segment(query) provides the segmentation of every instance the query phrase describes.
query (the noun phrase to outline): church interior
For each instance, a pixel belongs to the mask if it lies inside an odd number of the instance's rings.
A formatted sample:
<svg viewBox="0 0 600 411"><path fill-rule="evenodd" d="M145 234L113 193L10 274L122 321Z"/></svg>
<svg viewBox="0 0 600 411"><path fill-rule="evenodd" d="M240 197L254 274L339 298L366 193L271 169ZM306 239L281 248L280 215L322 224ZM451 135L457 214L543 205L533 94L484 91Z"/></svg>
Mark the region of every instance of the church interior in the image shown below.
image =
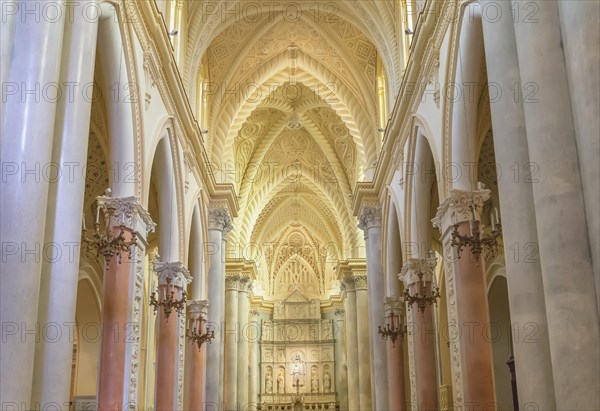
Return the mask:
<svg viewBox="0 0 600 411"><path fill-rule="evenodd" d="M600 410L600 2L596 0L148 0L2 1L1 37L2 128L1 145L1 411L265 411Z"/></svg>

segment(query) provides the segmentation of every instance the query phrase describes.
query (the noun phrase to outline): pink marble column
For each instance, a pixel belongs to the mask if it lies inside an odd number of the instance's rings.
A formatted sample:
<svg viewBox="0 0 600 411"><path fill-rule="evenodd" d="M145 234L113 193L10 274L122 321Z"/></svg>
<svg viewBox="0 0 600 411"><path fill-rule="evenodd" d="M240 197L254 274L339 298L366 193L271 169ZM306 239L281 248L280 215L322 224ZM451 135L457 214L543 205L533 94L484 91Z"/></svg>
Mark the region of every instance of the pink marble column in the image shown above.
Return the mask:
<svg viewBox="0 0 600 411"><path fill-rule="evenodd" d="M126 355L126 339L124 335L126 325L129 318L130 282L130 262L126 260L119 264L116 258L112 258L108 264L104 276L103 306L101 332L101 345L99 363L98 390L98 409L107 410L120 410L122 406L125 395L124 391ZM132 231L127 227L124 234L126 242L132 239ZM114 227L113 232L115 236L119 235L120 227Z"/></svg>
<svg viewBox="0 0 600 411"><path fill-rule="evenodd" d="M193 411L203 411L203 396L204 376L204 361L206 353L206 349L204 343L199 349L196 343L188 341L186 350L189 350L189 371L186 383L188 387L189 398L187 402L186 410ZM207 310L209 304L207 300L199 300L197 301L192 301L188 303L188 331L195 330L201 334L206 332L206 326Z"/></svg>
<svg viewBox="0 0 600 411"><path fill-rule="evenodd" d="M178 376L181 371L179 349L181 339L186 337L180 333L181 317L185 318L185 308L180 316L174 308L168 318L165 314L164 308L160 307L158 311L158 328L156 374L156 387L155 410L160 411L173 411L181 408L178 392L179 388ZM181 262L157 262L153 265L159 279L158 300L164 300L166 296L173 292L173 300L180 300L183 296L183 292L191 281L191 277ZM171 283L167 285L167 278Z"/></svg>
<svg viewBox="0 0 600 411"><path fill-rule="evenodd" d="M440 206L432 223L441 230L444 254L448 308L451 360L451 365L454 376L453 390L454 408L468 407L472 410L492 409L495 405L494 380L491 343L486 330L490 324L483 259L474 257L469 247L463 247L460 259L456 249L451 243L453 226L458 223L458 230L461 235L471 235L469 222L472 218L471 204L475 207L476 216L480 215L484 202L489 200L490 190L479 190L472 192L452 189L446 199Z"/></svg>
<svg viewBox="0 0 600 411"><path fill-rule="evenodd" d="M402 411L406 409L405 388L404 370L405 371L403 347L405 337L403 335L399 335L395 343L388 339L386 348L388 361L388 374L389 388L388 393L389 409L392 411ZM387 323L390 327L394 327L404 323L403 319L404 315L402 307L403 303L399 297L387 297L385 303L385 311Z"/></svg>
<svg viewBox="0 0 600 411"><path fill-rule="evenodd" d="M99 209L107 220L111 214L110 221L114 237L119 235L123 225L123 235L126 242L131 240L135 231L137 244L132 250L132 259L125 253L121 253L121 264L116 255L107 262L104 277L103 309L102 316L97 401L98 409L107 410L121 410L131 406L135 407L137 399L137 360L134 355L140 349L134 347L139 341L139 335L135 331L139 325L141 302L132 301L132 296L141 294L142 283L140 276L143 276L143 258L145 250L147 233L154 231L155 225L148 214L135 197L115 198L108 196L98 196Z"/></svg>
<svg viewBox="0 0 600 411"><path fill-rule="evenodd" d="M416 303L409 306L409 321L408 330L412 335L415 362L416 392L417 409L421 411L438 410L438 389L436 359L435 330L432 305L426 304L424 311L420 310ZM411 295L430 295L435 266L437 259L408 259L402 269L400 276Z"/></svg>

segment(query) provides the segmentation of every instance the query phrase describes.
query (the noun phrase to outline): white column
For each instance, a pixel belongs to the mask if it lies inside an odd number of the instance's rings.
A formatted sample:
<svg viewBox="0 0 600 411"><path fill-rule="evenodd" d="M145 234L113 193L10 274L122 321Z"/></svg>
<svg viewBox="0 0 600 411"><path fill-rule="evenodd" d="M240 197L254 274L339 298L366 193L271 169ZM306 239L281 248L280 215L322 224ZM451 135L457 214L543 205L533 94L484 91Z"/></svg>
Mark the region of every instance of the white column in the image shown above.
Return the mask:
<svg viewBox="0 0 600 411"><path fill-rule="evenodd" d="M598 306L600 311L600 185L597 180L600 175L600 139L598 131L600 127L600 92L600 54L597 50L597 46L600 42L600 31L597 26L600 19L600 3L596 0L580 0L576 2L559 1L558 5L563 49L574 121L575 133L588 230Z"/></svg>
<svg viewBox="0 0 600 411"><path fill-rule="evenodd" d="M252 284L249 277L243 277L240 286L238 293L238 314L239 332L237 381L237 401L239 405L239 411L245 411L248 409L249 379L249 334L250 330L249 321L249 292Z"/></svg>
<svg viewBox="0 0 600 411"><path fill-rule="evenodd" d="M239 327L238 314L238 291L240 287L241 279L240 275L227 275L225 279L226 283L225 300L226 298L225 313L225 327L224 331L225 343L225 363L224 386L224 411L237 411L237 399L238 389L237 385L238 363Z"/></svg>
<svg viewBox="0 0 600 411"><path fill-rule="evenodd" d="M359 387L360 403L360 410L365 411L372 410L371 373L370 356L369 323L368 304L367 281L367 276L363 275L354 275L356 299L356 330L357 334Z"/></svg>
<svg viewBox="0 0 600 411"><path fill-rule="evenodd" d="M363 230L366 246L368 296L369 325L368 330L370 341L372 389L373 406L378 410L389 410L388 403L387 358L386 344L378 334L378 327L384 323L385 319L383 302L385 297L385 280L382 265L382 254L381 223L382 215L380 206L365 206L361 212L359 219L359 228Z"/></svg>
<svg viewBox="0 0 600 411"><path fill-rule="evenodd" d="M250 314L251 323L250 324L248 336L250 344L249 349L250 368L249 377L248 411L252 410L255 411L259 401L260 383L260 373L259 369L260 355L260 350L259 343L261 335L261 329L259 315L260 314L258 310L253 310Z"/></svg>
<svg viewBox="0 0 600 411"><path fill-rule="evenodd" d="M356 296L354 280L351 276L343 279L342 287L344 295L346 328L345 338L347 355L348 400L348 411L355 411L360 410L359 373L358 344L357 327Z"/></svg>
<svg viewBox="0 0 600 411"><path fill-rule="evenodd" d="M553 0L527 2L518 0L514 6L522 9L534 5L537 11L535 25L521 19L515 23L518 57L522 86L534 84L536 91L534 103L524 105L530 160L539 171L534 177L537 181L533 186L533 191L545 298L557 409L600 409L600 351L600 330L585 209L576 143L562 43L557 2Z"/></svg>
<svg viewBox="0 0 600 411"><path fill-rule="evenodd" d="M526 404L536 404L542 410L556 409L546 314L541 267L538 253L532 258L525 258L524 253L538 244L532 185L531 181L504 173L497 181L501 206L503 241L505 249L505 261L508 285L511 322L519 325L520 333L527 324L536 324L536 343L532 344L517 335L513 342L519 401L524 408ZM482 8L492 10L498 8L500 12L498 20L483 19L483 25L488 81L496 85L504 93L520 81L513 17L510 1L482 0ZM510 170L516 165L521 167L530 161L529 156L522 100L513 98L492 98L490 105L492 117L494 147L496 162L501 170Z"/></svg>
<svg viewBox="0 0 600 411"><path fill-rule="evenodd" d="M52 324L60 337L56 340L40 339L36 346L32 393L32 404L40 404L41 408L53 404L68 404L70 397L70 388L73 350L72 345L75 316L80 250L78 246L81 236L83 208L85 185L84 167L86 160L90 120L91 100L84 94L84 87L93 82L98 21L84 18L83 9L94 5L97 1L87 0L73 6L72 20L66 22L60 84L75 85L71 93L64 93L57 104L57 113L54 129L55 136L52 153L52 162L58 165L62 171L62 177L50 182L48 199L49 205L46 216L47 225L45 235L45 244L54 244L58 253L55 259L42 261L42 270L38 311L38 322L41 326Z"/></svg>
<svg viewBox="0 0 600 411"><path fill-rule="evenodd" d="M345 327L344 322L345 310L341 308L337 308L334 312L334 327L335 349L335 390L337 394L337 399L340 404L340 409L345 411L349 409L348 400L348 385L346 351L344 347L345 335Z"/></svg>
<svg viewBox="0 0 600 411"><path fill-rule="evenodd" d="M205 404L208 410L212 409L217 410L221 406L223 399L221 392L223 385L223 369L222 365L224 342L223 329L224 321L225 277L223 262L224 257L223 238L231 227L230 217L226 208L210 208L208 218L208 242L207 246L210 262L208 277L208 293L211 303L208 313L208 328L215 331L215 338L212 343L207 346Z"/></svg>
<svg viewBox="0 0 600 411"><path fill-rule="evenodd" d="M45 2L29 1L16 4L19 9L17 20L14 24L14 36L9 73L2 73L3 80L7 79L8 84L2 84L3 97L0 151L3 178L0 199L0 221L2 240L2 275L0 279L0 320L3 336L1 350L3 354L0 366L0 401L7 407L11 402L30 410L36 337L40 335L37 323L38 303L42 259L48 251L43 249L48 193L48 181L56 170L50 167L57 94L57 88L50 85L58 84L64 26L65 6L64 1L55 2L49 11L51 15L44 19L40 12ZM2 61L3 69L9 64Z"/></svg>

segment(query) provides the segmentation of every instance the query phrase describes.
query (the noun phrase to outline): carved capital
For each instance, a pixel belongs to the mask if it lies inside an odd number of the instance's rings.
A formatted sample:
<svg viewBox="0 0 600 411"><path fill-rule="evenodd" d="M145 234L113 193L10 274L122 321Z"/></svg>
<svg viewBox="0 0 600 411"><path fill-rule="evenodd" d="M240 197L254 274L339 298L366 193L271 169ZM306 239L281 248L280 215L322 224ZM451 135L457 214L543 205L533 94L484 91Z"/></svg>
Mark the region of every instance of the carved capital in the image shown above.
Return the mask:
<svg viewBox="0 0 600 411"><path fill-rule="evenodd" d="M358 227L366 233L370 228L375 227L381 227L382 221L382 210L381 206L377 205L368 205L363 207L360 214Z"/></svg>
<svg viewBox="0 0 600 411"><path fill-rule="evenodd" d="M345 314L345 310L342 308L336 308L334 311L334 315L339 319L344 319Z"/></svg>
<svg viewBox="0 0 600 411"><path fill-rule="evenodd" d="M231 231L233 227L231 221L228 209L223 207L224 208L210 208L208 211L208 230L217 230L222 232L224 237Z"/></svg>
<svg viewBox="0 0 600 411"><path fill-rule="evenodd" d="M194 301L187 301L188 314L188 318L193 320L200 319L206 320L207 318L209 304L209 300L198 300Z"/></svg>
<svg viewBox="0 0 600 411"><path fill-rule="evenodd" d="M111 219L111 224L114 226L122 225L140 234L141 237L145 239L147 234L155 230L156 225L152 220L148 212L143 207L136 196L115 198L111 197L110 190L107 190L104 195L97 197L97 203L106 220Z"/></svg>
<svg viewBox="0 0 600 411"><path fill-rule="evenodd" d="M403 313L404 304L403 300L399 297L386 297L384 304L385 316L388 317L392 316L392 315L400 317Z"/></svg>
<svg viewBox="0 0 600 411"><path fill-rule="evenodd" d="M406 288L418 283L431 284L433 281L435 269L437 262L437 257L433 256L425 259L408 259L402 268L401 272L399 275L399 279L404 282Z"/></svg>
<svg viewBox="0 0 600 411"><path fill-rule="evenodd" d="M234 290L238 291L247 292L250 290L252 284L251 280L248 276L237 274L227 274L225 278L225 284L227 290Z"/></svg>
<svg viewBox="0 0 600 411"><path fill-rule="evenodd" d="M346 277L342 280L341 289L343 293L355 291L355 285L354 278L352 277Z"/></svg>
<svg viewBox="0 0 600 411"><path fill-rule="evenodd" d="M354 278L355 289L358 290L366 290L367 288L367 276L365 275L355 275Z"/></svg>
<svg viewBox="0 0 600 411"><path fill-rule="evenodd" d="M260 310L256 309L254 309L250 311L250 321L258 321L260 314Z"/></svg>
<svg viewBox="0 0 600 411"><path fill-rule="evenodd" d="M172 285L179 287L184 290L186 289L188 284L192 281L192 277L181 262L160 262L156 261L154 264L154 270L157 274L159 282L159 285L167 285L167 278L170 278Z"/></svg>
<svg viewBox="0 0 600 411"><path fill-rule="evenodd" d="M471 205L473 205L478 220L484 204L490 197L490 190L484 189L471 192L456 189L452 189L449 195L438 208L437 213L435 218L431 220L434 226L438 228L443 236L448 232L449 228L456 224L472 220L472 214Z"/></svg>

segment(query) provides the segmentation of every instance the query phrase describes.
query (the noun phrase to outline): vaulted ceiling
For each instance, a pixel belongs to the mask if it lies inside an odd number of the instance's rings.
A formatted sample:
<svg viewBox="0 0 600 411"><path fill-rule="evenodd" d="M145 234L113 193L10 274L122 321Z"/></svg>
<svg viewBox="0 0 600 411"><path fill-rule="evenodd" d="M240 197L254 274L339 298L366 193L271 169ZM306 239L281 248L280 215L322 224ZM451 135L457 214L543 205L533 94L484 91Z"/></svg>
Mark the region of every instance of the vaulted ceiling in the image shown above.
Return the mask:
<svg viewBox="0 0 600 411"><path fill-rule="evenodd" d="M394 0L386 1L302 2L234 2L212 3L193 2L189 9L189 37L184 74L190 95L195 95L199 72L203 78L208 96L207 116L209 133L205 143L211 160L236 171L226 174L228 182L233 183L238 193L241 213L234 223L233 241L239 244L258 244L252 257L259 261L259 278L267 295L284 294L289 291L290 280L309 294L324 295L331 286L336 261L353 256L352 251L365 244L351 211L352 189L377 158L381 143L378 131L376 76L378 61L383 62L390 95L395 95L399 74L397 68L398 47L395 41Z"/></svg>

